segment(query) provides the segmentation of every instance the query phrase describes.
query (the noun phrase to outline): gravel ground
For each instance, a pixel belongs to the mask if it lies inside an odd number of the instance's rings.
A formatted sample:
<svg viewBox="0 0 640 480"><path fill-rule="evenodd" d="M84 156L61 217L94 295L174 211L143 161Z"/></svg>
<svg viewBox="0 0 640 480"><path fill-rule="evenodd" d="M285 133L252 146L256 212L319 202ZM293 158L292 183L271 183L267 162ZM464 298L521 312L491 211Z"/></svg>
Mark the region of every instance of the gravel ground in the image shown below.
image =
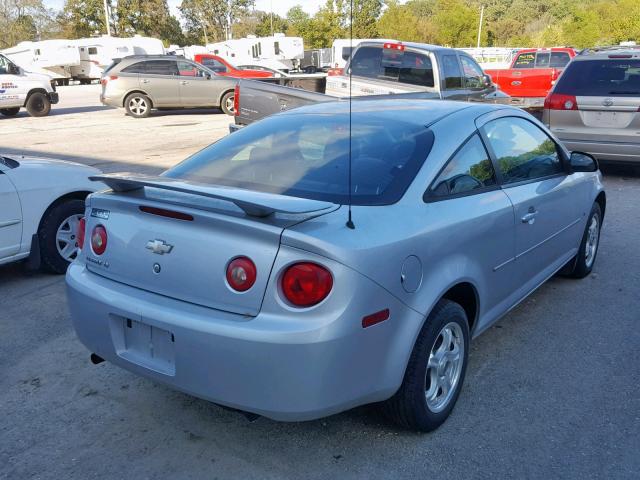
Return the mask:
<svg viewBox="0 0 640 480"><path fill-rule="evenodd" d="M168 389L105 363L95 366L89 362L89 354L76 339L69 319L62 277L27 272L21 263L0 268L0 478L90 479L95 478L177 479L384 478L521 478L640 479L640 281L640 174L629 169L606 169L608 204L599 254L593 274L582 281L554 278L473 343L465 386L452 416L438 431L424 436L397 429L366 406L315 422L279 423L262 418L252 423L239 414ZM61 101L50 118L0 119L0 151L38 153L94 164L105 170L159 171L225 134L230 118L213 111L167 112L142 121L125 117L122 111L98 106L96 86L60 88Z"/></svg>

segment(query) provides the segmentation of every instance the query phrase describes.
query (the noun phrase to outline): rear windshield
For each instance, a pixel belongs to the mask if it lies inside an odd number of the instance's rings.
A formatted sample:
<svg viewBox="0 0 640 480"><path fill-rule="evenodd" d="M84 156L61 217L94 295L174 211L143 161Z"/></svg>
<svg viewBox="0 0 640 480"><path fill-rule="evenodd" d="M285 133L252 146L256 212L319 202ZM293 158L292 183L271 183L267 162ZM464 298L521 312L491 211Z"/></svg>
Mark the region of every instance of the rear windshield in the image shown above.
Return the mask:
<svg viewBox="0 0 640 480"><path fill-rule="evenodd" d="M163 175L209 184L238 187L253 190L344 204L348 203L349 155L349 117L343 114L323 115L286 115L270 117L226 137L197 153ZM384 205L399 201L427 157L433 143L433 133L424 126L374 117L370 114L353 113L351 147L352 153L352 204L357 205Z"/></svg>
<svg viewBox="0 0 640 480"><path fill-rule="evenodd" d="M559 80L554 93L578 96L617 96L636 95L640 94L640 59L610 59L604 60L573 61L564 71Z"/></svg>
<svg viewBox="0 0 640 480"><path fill-rule="evenodd" d="M408 51L376 47L361 47L356 50L350 65L353 75L382 80L392 81L428 87L434 87L434 80L433 67L430 59L427 55Z"/></svg>

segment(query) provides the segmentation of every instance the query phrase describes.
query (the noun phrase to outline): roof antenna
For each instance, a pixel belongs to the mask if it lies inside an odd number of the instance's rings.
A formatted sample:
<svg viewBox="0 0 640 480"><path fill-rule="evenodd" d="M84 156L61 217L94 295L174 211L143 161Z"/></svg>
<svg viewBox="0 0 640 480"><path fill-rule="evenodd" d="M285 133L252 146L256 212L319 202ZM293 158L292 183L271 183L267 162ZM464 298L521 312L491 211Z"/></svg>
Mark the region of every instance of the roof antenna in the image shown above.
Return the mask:
<svg viewBox="0 0 640 480"><path fill-rule="evenodd" d="M351 64L353 56L353 0L350 0L350 39L349 74L349 141L348 164L348 219L345 225L350 229L355 229L355 225L352 219L352 68Z"/></svg>

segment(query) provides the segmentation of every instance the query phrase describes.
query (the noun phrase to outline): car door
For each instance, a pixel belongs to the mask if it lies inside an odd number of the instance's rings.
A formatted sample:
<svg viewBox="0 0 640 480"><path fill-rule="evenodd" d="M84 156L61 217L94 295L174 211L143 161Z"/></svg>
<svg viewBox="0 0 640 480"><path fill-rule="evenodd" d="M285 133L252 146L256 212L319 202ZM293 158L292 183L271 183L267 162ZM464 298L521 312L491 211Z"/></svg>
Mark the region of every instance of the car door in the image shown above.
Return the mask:
<svg viewBox="0 0 640 480"><path fill-rule="evenodd" d="M508 197L499 186L493 164L478 132L474 132L456 152L436 177L423 199L434 207L435 216L431 222L433 230L423 256L423 264L436 264L442 261L442 251L468 257L477 269L478 281L482 290L482 301L481 323L477 325L477 332L507 309L516 286L512 279L514 266L515 249L513 207Z"/></svg>
<svg viewBox="0 0 640 480"><path fill-rule="evenodd" d="M486 81L484 72L480 66L468 55L459 55L463 78L463 84L467 92L467 101L484 101L486 96L495 92L495 87Z"/></svg>
<svg viewBox="0 0 640 480"><path fill-rule="evenodd" d="M184 107L212 107L217 105L219 93L216 88L216 83L210 71L204 69L191 62L185 61L177 61L180 78L180 89L181 105Z"/></svg>
<svg viewBox="0 0 640 480"><path fill-rule="evenodd" d="M176 61L172 59L166 60L149 60L145 62L145 73L140 75L139 79L140 86L151 98L154 107L177 107L181 106L180 97L180 79L177 68Z"/></svg>
<svg viewBox="0 0 640 480"><path fill-rule="evenodd" d="M582 203L577 180L567 173L564 156L560 148L545 131L528 119L513 116L497 118L486 123L481 129L497 169L503 189L513 204L515 216L515 282L522 287L525 294L544 280L573 256L577 249L581 235Z"/></svg>
<svg viewBox="0 0 640 480"><path fill-rule="evenodd" d="M452 100L459 100L463 101L467 100L468 93L463 84L462 72L457 55L453 54L446 54L438 57L441 67L440 71L442 72L441 87L441 95L443 99Z"/></svg>
<svg viewBox="0 0 640 480"><path fill-rule="evenodd" d="M17 254L20 248L22 236L22 213L20 201L14 185L0 166L0 260L11 256Z"/></svg>
<svg viewBox="0 0 640 480"><path fill-rule="evenodd" d="M14 73L16 71L17 67L13 64L4 56L0 54L0 108L8 108L23 104L26 99L26 93L24 88L19 88L20 80L21 80L20 76Z"/></svg>

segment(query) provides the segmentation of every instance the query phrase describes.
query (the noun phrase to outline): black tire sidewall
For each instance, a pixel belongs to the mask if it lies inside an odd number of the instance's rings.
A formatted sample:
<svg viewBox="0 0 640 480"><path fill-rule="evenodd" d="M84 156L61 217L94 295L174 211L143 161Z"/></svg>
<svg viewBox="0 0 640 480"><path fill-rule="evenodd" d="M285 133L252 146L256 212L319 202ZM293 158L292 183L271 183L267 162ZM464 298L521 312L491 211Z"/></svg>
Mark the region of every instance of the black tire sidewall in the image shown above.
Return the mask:
<svg viewBox="0 0 640 480"><path fill-rule="evenodd" d="M234 112L227 109L226 107L226 103L229 98L233 98L234 96L234 92L227 92L222 96L221 101L221 105L220 107L223 112L228 115L233 116Z"/></svg>
<svg viewBox="0 0 640 480"><path fill-rule="evenodd" d="M150 98L146 95L138 93L132 93L127 96L124 103L127 114L135 118L146 118L151 114L152 104ZM129 107L129 104L132 99L137 97L145 100L148 106L146 112L142 115L137 115L132 112Z"/></svg>
<svg viewBox="0 0 640 480"><path fill-rule="evenodd" d="M596 201L593 205L587 220L578 252L575 259L575 265L571 275L577 278L582 278L590 274L596 262L600 245L600 236L602 228L602 214L600 206ZM588 236L588 230L592 220L592 219L596 214L598 217L598 241L596 250L591 266L586 266L586 254L585 249Z"/></svg>
<svg viewBox="0 0 640 480"><path fill-rule="evenodd" d="M51 103L49 99L46 94L39 92L35 92L30 95L27 100L26 104L26 108L29 114L33 117L42 117L46 116L50 113L51 107ZM38 107L39 102L42 102L42 107L40 110Z"/></svg>
<svg viewBox="0 0 640 480"><path fill-rule="evenodd" d="M69 263L59 254L56 244L56 237L57 231L63 221L72 215L84 213L85 208L85 204L84 200L74 199L68 199L57 204L48 210L43 217L38 233L41 261L43 269L50 272L60 274L65 273Z"/></svg>

